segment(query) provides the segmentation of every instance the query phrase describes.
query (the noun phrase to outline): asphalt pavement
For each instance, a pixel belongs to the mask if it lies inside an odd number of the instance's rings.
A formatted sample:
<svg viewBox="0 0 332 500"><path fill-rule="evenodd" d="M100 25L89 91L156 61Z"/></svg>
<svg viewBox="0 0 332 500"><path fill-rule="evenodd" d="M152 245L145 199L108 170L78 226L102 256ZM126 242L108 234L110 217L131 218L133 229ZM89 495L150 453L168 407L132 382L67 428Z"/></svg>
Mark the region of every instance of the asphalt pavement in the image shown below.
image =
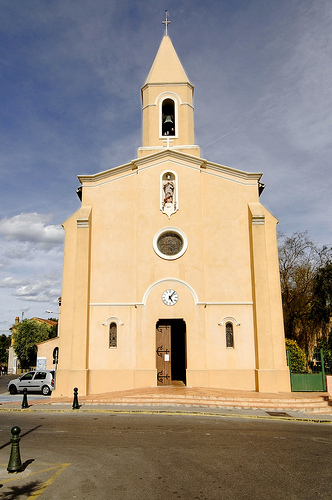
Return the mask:
<svg viewBox="0 0 332 500"><path fill-rule="evenodd" d="M18 378L18 375L1 375L0 378L0 394L3 394L7 392L7 385L9 381L15 378Z"/></svg>
<svg viewBox="0 0 332 500"><path fill-rule="evenodd" d="M215 499L232 500L289 499L293 500L330 499L332 483L331 474L332 438L331 425L289 421L257 420L243 418L181 414L138 414L87 412L1 412L0 435L0 498L8 500L17 499L64 500L76 499L85 500L122 500ZM10 430L15 424L21 428L20 448L23 472L9 474L6 469L10 452Z"/></svg>
<svg viewBox="0 0 332 500"><path fill-rule="evenodd" d="M17 499L64 500L71 499L154 500L183 499L233 500L288 499L293 500L330 499L332 484L330 469L332 454L331 416L302 415L299 411L289 415L273 416L263 410L236 410L177 407L152 408L135 406L95 405L83 404L79 410L72 410L71 404L47 404L46 396L28 394L29 408L21 410L22 395L10 396L6 389L9 377L0 377L0 499L7 500ZM20 446L22 469L19 473L8 473L7 469L10 453L11 428L17 425L21 428ZM8 398L13 404L3 402Z"/></svg>

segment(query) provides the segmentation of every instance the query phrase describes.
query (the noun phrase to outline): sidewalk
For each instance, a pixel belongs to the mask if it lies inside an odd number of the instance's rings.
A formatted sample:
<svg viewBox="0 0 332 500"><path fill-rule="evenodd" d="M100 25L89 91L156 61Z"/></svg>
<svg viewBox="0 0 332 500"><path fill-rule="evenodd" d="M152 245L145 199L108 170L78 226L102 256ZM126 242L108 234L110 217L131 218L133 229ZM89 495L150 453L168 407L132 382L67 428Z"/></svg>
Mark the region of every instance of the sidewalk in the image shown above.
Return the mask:
<svg viewBox="0 0 332 500"><path fill-rule="evenodd" d="M41 399L30 401L28 397L29 408L22 410L20 401L0 404L0 411L21 411L25 412L36 411L60 412L69 411L89 412L154 413L182 414L183 413L239 417L244 418L270 418L332 423L332 408L328 393L284 393L270 394L253 392L206 388L196 388L173 386L135 389L95 395L82 396L78 395L80 410L72 410L73 398L64 397L60 398Z"/></svg>

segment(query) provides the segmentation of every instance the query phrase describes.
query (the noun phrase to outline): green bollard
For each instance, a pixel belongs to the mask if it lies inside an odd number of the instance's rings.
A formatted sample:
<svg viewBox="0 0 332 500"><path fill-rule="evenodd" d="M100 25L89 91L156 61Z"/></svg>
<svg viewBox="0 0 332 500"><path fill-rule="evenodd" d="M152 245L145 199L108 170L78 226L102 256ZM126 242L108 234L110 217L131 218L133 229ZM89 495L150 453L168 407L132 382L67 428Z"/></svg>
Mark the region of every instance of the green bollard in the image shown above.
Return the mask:
<svg viewBox="0 0 332 500"><path fill-rule="evenodd" d="M11 451L9 460L7 470L10 473L16 472L20 472L22 468L22 465L20 456L19 443L20 439L19 435L21 431L21 430L18 426L14 426L11 430L12 437L11 440Z"/></svg>
<svg viewBox="0 0 332 500"><path fill-rule="evenodd" d="M24 409L29 408L27 397L27 388L24 388L23 391L23 397L22 404L21 408Z"/></svg>
<svg viewBox="0 0 332 500"><path fill-rule="evenodd" d="M79 409L80 407L78 401L78 388L75 387L74 390L74 397L73 402L72 409Z"/></svg>

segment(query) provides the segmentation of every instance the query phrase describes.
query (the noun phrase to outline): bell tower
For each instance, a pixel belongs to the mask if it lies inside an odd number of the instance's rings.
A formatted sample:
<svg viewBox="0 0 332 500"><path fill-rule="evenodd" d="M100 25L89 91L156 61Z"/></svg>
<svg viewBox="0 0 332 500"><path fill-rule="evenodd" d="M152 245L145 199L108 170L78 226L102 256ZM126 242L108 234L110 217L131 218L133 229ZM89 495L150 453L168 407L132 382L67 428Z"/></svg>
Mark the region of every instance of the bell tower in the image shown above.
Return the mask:
<svg viewBox="0 0 332 500"><path fill-rule="evenodd" d="M190 82L177 55L172 43L167 34L167 26L169 22L166 15L166 34L163 38L156 56L144 85L141 90L142 96L142 147L138 148L138 157L148 155L166 148L172 149L196 156L200 156L200 148L194 144L194 118L193 97L194 87Z"/></svg>

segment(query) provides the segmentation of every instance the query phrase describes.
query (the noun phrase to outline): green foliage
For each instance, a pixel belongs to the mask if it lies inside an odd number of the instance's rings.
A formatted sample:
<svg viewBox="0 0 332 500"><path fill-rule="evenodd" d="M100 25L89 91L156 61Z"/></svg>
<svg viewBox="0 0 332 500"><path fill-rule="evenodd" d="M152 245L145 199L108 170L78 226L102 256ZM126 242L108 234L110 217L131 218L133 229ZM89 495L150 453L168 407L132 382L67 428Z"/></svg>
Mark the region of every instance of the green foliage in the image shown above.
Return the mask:
<svg viewBox="0 0 332 500"><path fill-rule="evenodd" d="M36 320L25 320L15 326L15 330L13 333L14 345L14 349L20 364L20 368L28 368L36 365L37 348L36 344L49 339L49 328L46 324L37 322Z"/></svg>
<svg viewBox="0 0 332 500"><path fill-rule="evenodd" d="M58 331L58 323L55 323L57 324L51 326L50 328L49 326L49 337L50 339L53 338L57 337Z"/></svg>
<svg viewBox="0 0 332 500"><path fill-rule="evenodd" d="M312 314L315 319L323 325L328 325L332 314L332 264L328 263L326 266L319 268L317 272L315 277L313 286L314 294L314 298L312 310Z"/></svg>
<svg viewBox="0 0 332 500"><path fill-rule="evenodd" d="M317 345L317 350L323 349L324 362L326 371L328 374L331 373L332 365L332 352L331 348L332 338L332 332L331 330L328 337L328 341L322 338L318 340Z"/></svg>
<svg viewBox="0 0 332 500"><path fill-rule="evenodd" d="M7 351L10 346L11 342L11 336L6 336L5 334L1 334L3 335L0 335L0 365L6 365L7 367L8 357L8 351Z"/></svg>
<svg viewBox="0 0 332 500"><path fill-rule="evenodd" d="M332 286L332 248L325 247L319 248L309 239L306 232L296 232L290 238L279 234L279 262L284 320L286 338L296 340L299 346L306 351L312 351L318 338L322 336L326 339L331 316Z"/></svg>
<svg viewBox="0 0 332 500"><path fill-rule="evenodd" d="M306 365L306 357L305 353L298 345L296 341L288 339L286 339L286 349L289 353L291 368L293 372L300 372L305 371Z"/></svg>

